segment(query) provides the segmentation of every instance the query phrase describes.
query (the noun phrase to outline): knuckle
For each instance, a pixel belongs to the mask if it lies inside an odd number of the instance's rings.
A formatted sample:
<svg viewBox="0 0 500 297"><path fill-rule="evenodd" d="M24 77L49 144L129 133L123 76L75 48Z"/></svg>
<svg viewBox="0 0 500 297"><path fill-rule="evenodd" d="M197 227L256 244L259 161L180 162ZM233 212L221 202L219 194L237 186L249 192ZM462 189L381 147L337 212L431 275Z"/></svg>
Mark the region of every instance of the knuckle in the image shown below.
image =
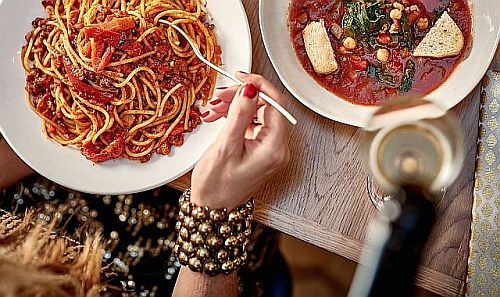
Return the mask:
<svg viewBox="0 0 500 297"><path fill-rule="evenodd" d="M246 81L248 83L250 83L258 87L263 86L261 85L265 82L265 78L262 75L258 74L251 74Z"/></svg>
<svg viewBox="0 0 500 297"><path fill-rule="evenodd" d="M265 78L260 74L254 74L254 75L253 79L257 82L261 82L265 80Z"/></svg>

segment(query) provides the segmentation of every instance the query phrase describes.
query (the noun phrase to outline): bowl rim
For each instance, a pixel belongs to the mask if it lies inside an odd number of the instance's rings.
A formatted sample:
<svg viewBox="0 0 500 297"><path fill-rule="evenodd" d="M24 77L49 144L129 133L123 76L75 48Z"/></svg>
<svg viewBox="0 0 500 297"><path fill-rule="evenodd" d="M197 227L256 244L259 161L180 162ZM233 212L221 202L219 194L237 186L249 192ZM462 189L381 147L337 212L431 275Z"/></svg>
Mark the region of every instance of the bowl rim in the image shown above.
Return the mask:
<svg viewBox="0 0 500 297"><path fill-rule="evenodd" d="M332 114L318 106L309 100L304 99L299 93L296 87L287 79L285 74L281 68L280 68L274 53L271 48L271 42L266 32L264 16L265 11L264 2L269 0L259 0L259 24L263 42L267 54L280 80L290 93L301 103L316 113L331 120L348 125L359 127L365 127L368 123L368 116L377 110L378 106L358 105L350 102L317 84L317 88L322 88L334 98L347 102L349 105L359 107L356 112L363 113L363 117L351 118ZM497 32L494 43L494 49L490 51L487 61L480 70L483 75L479 75L474 79L472 79L473 85L472 89L467 91L463 91L456 96L461 98L443 103L432 99L432 95L438 90L442 88L450 78L450 77L435 89L423 97L425 98L430 97L429 99L437 104L442 108L449 110L457 105L471 93L481 80L484 75L490 66L494 58L500 42L500 20L497 26ZM466 0L471 10L472 24L471 34L472 40L470 45L471 49L474 45L474 40L476 35L474 13L475 3L470 0ZM293 63L298 63L301 68L303 68L297 58ZM289 6L291 0L272 0L275 1L287 1ZM287 27L286 35L289 36L289 31ZM288 11L285 19L288 19ZM296 58L295 49L293 51ZM469 88L461 88L464 90ZM310 76L306 71L305 73ZM312 80L316 81L311 77Z"/></svg>

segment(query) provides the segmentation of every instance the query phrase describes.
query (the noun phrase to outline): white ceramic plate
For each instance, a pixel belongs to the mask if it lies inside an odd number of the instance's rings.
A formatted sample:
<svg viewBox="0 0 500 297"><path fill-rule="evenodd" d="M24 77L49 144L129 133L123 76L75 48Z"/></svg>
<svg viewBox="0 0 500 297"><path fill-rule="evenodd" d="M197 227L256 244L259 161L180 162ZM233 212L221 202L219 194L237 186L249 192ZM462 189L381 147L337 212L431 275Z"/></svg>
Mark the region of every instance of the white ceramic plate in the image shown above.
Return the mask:
<svg viewBox="0 0 500 297"><path fill-rule="evenodd" d="M20 60L20 49L24 42L24 35L31 30L31 21L38 16L46 16L40 0L0 0L0 91L0 132L19 156L36 171L55 182L73 189L88 193L107 194L133 193L150 189L167 183L181 176L191 170L202 154L215 139L223 124L222 120L212 124L203 124L191 134L187 135L185 144L179 148L175 148L170 156L155 156L146 164L125 160L108 161L103 164L96 165L84 158L78 150L61 146L45 138L41 131L40 119L31 111L25 102L25 77ZM239 70L247 71L251 70L251 36L245 11L240 1L208 0L207 10L217 28L218 40L223 50L224 68L233 73ZM220 78L217 85L231 84L230 82ZM0 170L9 170L7 167Z"/></svg>
<svg viewBox="0 0 500 297"><path fill-rule="evenodd" d="M259 14L261 30L266 50L275 69L281 80L290 92L301 102L314 111L330 119L355 126L364 127L376 107L369 107L352 104L342 99L323 88L304 70L295 54L288 32L288 11L291 0L260 0ZM484 75L494 56L500 37L500 0L475 0L470 2L472 13L473 23L472 27L473 43L470 55L459 64L447 81L434 91L425 97L431 101L436 102L443 108L449 109L457 104L470 93Z"/></svg>

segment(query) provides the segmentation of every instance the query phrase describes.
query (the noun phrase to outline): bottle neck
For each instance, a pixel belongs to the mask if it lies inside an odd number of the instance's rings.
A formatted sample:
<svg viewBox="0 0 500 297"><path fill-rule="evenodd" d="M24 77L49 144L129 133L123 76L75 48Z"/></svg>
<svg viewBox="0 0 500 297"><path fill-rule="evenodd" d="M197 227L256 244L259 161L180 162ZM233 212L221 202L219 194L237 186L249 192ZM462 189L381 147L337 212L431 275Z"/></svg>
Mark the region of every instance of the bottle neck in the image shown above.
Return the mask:
<svg viewBox="0 0 500 297"><path fill-rule="evenodd" d="M411 186L405 186L398 197L388 205L392 210L382 210L381 216L369 231L367 245L370 255L367 261L368 265L359 267L349 296L411 296L414 288L414 281L419 265L423 249L433 227L435 220L434 196L422 188Z"/></svg>

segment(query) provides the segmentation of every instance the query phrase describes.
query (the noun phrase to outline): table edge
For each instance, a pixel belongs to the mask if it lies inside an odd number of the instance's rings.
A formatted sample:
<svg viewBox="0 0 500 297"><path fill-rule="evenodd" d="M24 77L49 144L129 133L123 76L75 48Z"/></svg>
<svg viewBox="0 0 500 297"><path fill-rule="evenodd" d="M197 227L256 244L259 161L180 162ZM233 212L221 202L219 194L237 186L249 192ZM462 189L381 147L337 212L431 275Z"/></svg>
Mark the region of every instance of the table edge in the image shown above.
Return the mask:
<svg viewBox="0 0 500 297"><path fill-rule="evenodd" d="M364 244L359 240L331 230L319 224L290 213L286 213L270 205L260 201L256 201L256 211L254 216L256 221L268 226L272 226L277 230L309 243L358 263L363 259L366 253L363 249ZM442 296L462 296L465 288L465 281L432 269L425 266L421 266L417 274L415 282L417 286Z"/></svg>

